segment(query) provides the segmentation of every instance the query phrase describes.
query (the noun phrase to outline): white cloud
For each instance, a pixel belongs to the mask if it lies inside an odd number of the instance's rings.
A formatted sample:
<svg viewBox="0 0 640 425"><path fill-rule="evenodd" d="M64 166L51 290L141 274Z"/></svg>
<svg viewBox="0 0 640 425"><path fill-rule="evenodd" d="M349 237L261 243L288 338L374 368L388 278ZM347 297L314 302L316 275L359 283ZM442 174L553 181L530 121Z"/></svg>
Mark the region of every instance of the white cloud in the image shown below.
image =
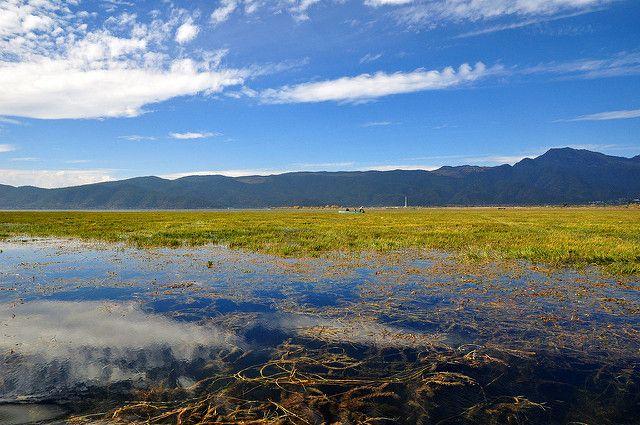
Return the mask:
<svg viewBox="0 0 640 425"><path fill-rule="evenodd" d="M24 35L33 32L50 30L57 22L56 16L53 11L62 7L57 2L45 0L35 1L4 0L0 6L0 36L4 37L11 34L17 34Z"/></svg>
<svg viewBox="0 0 640 425"><path fill-rule="evenodd" d="M116 180L113 170L103 169L77 169L55 170L42 170L0 169L0 184L4 184L14 186L23 186L28 185L46 188L64 187L88 184Z"/></svg>
<svg viewBox="0 0 640 425"><path fill-rule="evenodd" d="M483 63L479 62L474 67L466 64L461 65L457 71L450 66L441 71L435 70L428 71L420 69L408 73L398 72L391 74L380 72L373 74L363 74L353 77L343 77L339 79L305 83L297 85L265 90L261 94L262 100L267 103L295 103L332 101L345 102L351 102L364 101L390 95L430 90L439 90L470 83L498 71L499 68L488 69Z"/></svg>
<svg viewBox="0 0 640 425"><path fill-rule="evenodd" d="M185 12L173 9L167 19L154 18L148 22L139 22L135 15L125 14L108 18L97 28L90 30L84 21L86 15L72 13L66 3L50 0L11 0L0 4L0 85L0 115L18 116L45 119L122 117L135 116L144 112L144 106L180 96L219 93L227 87L241 84L248 76L248 71L219 67L224 51L175 56L167 53L166 44L178 26L183 23L176 33L178 42L186 42L197 30L183 25L191 19Z"/></svg>
<svg viewBox="0 0 640 425"><path fill-rule="evenodd" d="M174 61L168 70L143 68L105 69L88 70L76 68L66 60L42 60L26 63L0 63L0 85L4 88L0 93L0 113L33 118L47 119L121 117L131 117L141 114L145 105L159 102L179 96L220 92L226 87L243 83L243 76L241 72L231 70L209 71L198 69L202 66L188 59Z"/></svg>
<svg viewBox="0 0 640 425"><path fill-rule="evenodd" d="M13 157L15 158L11 158L10 161L15 162L33 162L41 160L39 159L41 158L33 157Z"/></svg>
<svg viewBox="0 0 640 425"><path fill-rule="evenodd" d="M207 138L220 135L219 133L207 132L186 132L182 133L170 133L170 137L175 139L184 140L200 139Z"/></svg>
<svg viewBox="0 0 640 425"><path fill-rule="evenodd" d="M616 120L627 119L640 118L640 109L633 110L621 110L609 111L585 115L581 116L571 119L564 121L593 121Z"/></svg>
<svg viewBox="0 0 640 425"><path fill-rule="evenodd" d="M14 146L10 144L0 144L0 153L2 153L11 152L16 150Z"/></svg>
<svg viewBox="0 0 640 425"><path fill-rule="evenodd" d="M422 0L396 10L396 16L399 21L410 26L425 26L430 27L438 25L444 22L489 20L506 16L515 16L519 17L551 15L600 7L612 2L612 0Z"/></svg>
<svg viewBox="0 0 640 425"><path fill-rule="evenodd" d="M189 42L195 39L199 32L199 27L191 22L187 21L179 27L176 32L175 39L179 44L184 44Z"/></svg>

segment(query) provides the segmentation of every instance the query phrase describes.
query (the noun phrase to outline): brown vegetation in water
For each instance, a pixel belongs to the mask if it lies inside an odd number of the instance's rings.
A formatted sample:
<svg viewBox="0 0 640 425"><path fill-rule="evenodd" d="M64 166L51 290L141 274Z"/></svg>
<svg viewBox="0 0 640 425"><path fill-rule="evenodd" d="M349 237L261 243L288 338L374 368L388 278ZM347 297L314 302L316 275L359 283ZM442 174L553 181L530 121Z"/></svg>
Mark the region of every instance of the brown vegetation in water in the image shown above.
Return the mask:
<svg viewBox="0 0 640 425"><path fill-rule="evenodd" d="M562 416L550 417L551 406L531 401L538 393L553 388L552 383L536 382L542 373L538 369L560 359L541 357L529 352L481 347L463 347L455 350L436 345L419 349L377 348L346 344L327 344L311 339L288 340L277 349L268 360L242 368L259 354L247 352L229 354L229 369L238 369L227 374L205 379L194 385L179 401L167 402L163 391L140 393L140 399L101 416L103 421L112 423L181 424L315 424L398 423L413 424L442 423L489 424L560 423L594 420L624 421L626 412L616 403L624 401L627 405L640 402L639 382L630 380L630 371L602 368L596 381L580 381L585 375L584 369L576 368L575 386L565 386L554 409L564 410ZM93 417L76 417L73 422L82 423L97 419ZM616 374L613 386L604 382ZM564 401L572 401L573 407L561 406ZM571 365L589 367L587 363Z"/></svg>

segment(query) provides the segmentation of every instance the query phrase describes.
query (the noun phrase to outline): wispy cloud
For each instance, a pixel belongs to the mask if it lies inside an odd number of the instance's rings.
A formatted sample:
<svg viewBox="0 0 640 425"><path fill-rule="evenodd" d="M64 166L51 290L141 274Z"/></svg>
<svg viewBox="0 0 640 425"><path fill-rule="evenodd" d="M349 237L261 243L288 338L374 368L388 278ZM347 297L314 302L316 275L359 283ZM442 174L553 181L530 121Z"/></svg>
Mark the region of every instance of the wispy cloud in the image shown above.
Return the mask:
<svg viewBox="0 0 640 425"><path fill-rule="evenodd" d="M189 132L179 133L170 133L170 137L175 139L184 140L188 140L208 138L221 135L220 133L208 132Z"/></svg>
<svg viewBox="0 0 640 425"><path fill-rule="evenodd" d="M569 119L563 120L557 120L560 121L570 122L581 121L595 121L618 120L640 118L640 109L633 110L621 110L609 111L585 115Z"/></svg>
<svg viewBox="0 0 640 425"><path fill-rule="evenodd" d="M238 0L221 0L219 7L215 9L212 13L210 17L211 22L214 26L222 23L228 20L233 12L237 9L240 1Z"/></svg>
<svg viewBox="0 0 640 425"><path fill-rule="evenodd" d="M374 171L382 171L405 170L407 171L414 170L432 171L440 167L439 165L423 164L384 164L380 165L373 165L362 168L361 171L369 170Z"/></svg>
<svg viewBox="0 0 640 425"><path fill-rule="evenodd" d="M638 147L634 146L614 144L572 144L560 146L544 146L533 149L528 149L522 152L498 154L480 155L440 155L405 158L406 161L425 161L453 166L464 165L493 166L505 164L512 165L526 158L534 158L543 154L551 149L568 147L575 149L583 149L601 152L628 152L634 154L638 151Z"/></svg>
<svg viewBox="0 0 640 425"><path fill-rule="evenodd" d="M10 144L0 144L0 153L2 153L11 152L16 150L15 146L14 146Z"/></svg>
<svg viewBox="0 0 640 425"><path fill-rule="evenodd" d="M295 172L316 171L379 171L402 170L433 170L438 168L438 165L424 164L361 164L349 161L343 162L313 163L306 163L292 164L286 167L278 168L233 169L202 170L172 173L161 175L160 177L168 179L176 179L189 176L220 175L230 177L263 176L276 175Z"/></svg>
<svg viewBox="0 0 640 425"><path fill-rule="evenodd" d="M513 23L507 24L496 25L469 32L461 33L453 38L467 38L482 35L526 27L559 20L566 19L582 15L596 11L603 10L602 8L594 8L579 11L577 12L552 16L548 16L529 19Z"/></svg>
<svg viewBox="0 0 640 425"><path fill-rule="evenodd" d="M294 172L315 171L381 171L404 170L417 170L432 171L446 165L456 166L463 165L493 166L505 164L512 165L526 158L534 158L553 148L566 147L577 149L585 149L597 151L623 151L636 152L638 147L607 144L578 144L566 146L549 146L518 153L493 154L489 155L436 155L405 158L392 163L361 163L354 161L331 162L321 163L297 163L281 168L228 169L190 171L166 174L159 177L170 179L175 179L188 176L221 175L229 177L258 176L275 175Z"/></svg>
<svg viewBox="0 0 640 425"><path fill-rule="evenodd" d="M307 170L315 170L319 169L324 170L331 170L351 168L355 165L356 162L348 161L346 162L336 162L314 163L301 163L295 164L292 166L296 169Z"/></svg>
<svg viewBox="0 0 640 425"><path fill-rule="evenodd" d="M219 25L229 20L234 13L250 16L254 15L260 10L265 10L270 13L275 14L287 13L296 21L305 21L309 19L308 11L313 6L321 2L318 0L292 0L267 2L256 0L221 0L218 7L214 10L210 16L211 23L215 26Z"/></svg>
<svg viewBox="0 0 640 425"><path fill-rule="evenodd" d="M72 186L116 180L116 177L113 170L105 169L68 169L54 170L30 169L26 170L20 169L0 169L0 184L6 184L14 186L21 186L28 185L46 188L51 188Z"/></svg>
<svg viewBox="0 0 640 425"><path fill-rule="evenodd" d="M354 102L365 101L396 94L408 93L431 90L440 90L467 84L488 76L501 68L488 68L480 62L473 66L466 64L461 65L457 70L450 66L440 71L419 69L409 73L399 72L390 74L382 72L374 74L363 74L353 77L343 77L338 79L304 83L292 86L286 86L276 89L269 89L262 92L261 97L264 103L303 103L332 101L341 102Z"/></svg>
<svg viewBox="0 0 640 425"><path fill-rule="evenodd" d="M16 119L0 116L0 123L3 124L21 125L23 124L22 121Z"/></svg>
<svg viewBox="0 0 640 425"><path fill-rule="evenodd" d="M11 158L10 161L15 162L31 162L40 161L40 158L34 157L13 157L15 158Z"/></svg>
<svg viewBox="0 0 640 425"><path fill-rule="evenodd" d="M289 0L290 5L288 9L292 16L296 21L305 21L309 19L308 10L314 5L320 2L320 0Z"/></svg>
<svg viewBox="0 0 640 425"><path fill-rule="evenodd" d="M366 128L369 127L373 127L388 126L393 124L393 122L389 121L370 121L372 122L367 122L361 125L361 126Z"/></svg>
<svg viewBox="0 0 640 425"><path fill-rule="evenodd" d="M432 163L440 164L438 167L446 165L452 166L465 165L493 165L510 164L512 165L527 157L536 156L545 151L537 152L535 154L529 153L525 154L505 155L496 154L494 155L445 155L425 156L409 158L405 158L406 161L428 161Z"/></svg>
<svg viewBox="0 0 640 425"><path fill-rule="evenodd" d="M299 171L301 170L281 169L259 168L253 169L227 169L205 170L198 170L182 172L169 173L160 175L160 177L168 179L175 179L190 176L220 175L230 177L234 177L251 176L255 175L262 176L281 174L294 171Z"/></svg>
<svg viewBox="0 0 640 425"><path fill-rule="evenodd" d="M360 103L391 95L424 91L439 90L470 85L478 80L499 76L503 77L548 75L558 78L568 79L575 78L602 78L640 74L640 52L619 52L611 56L597 59L585 58L562 62L548 62L526 67L496 65L489 68L479 61L474 67L464 63L457 70L451 67L440 70L428 70L420 69L410 72L363 74L351 77L347 76L331 80L314 81L272 89L264 90L258 95L262 102L278 104L291 103L310 103L331 101L345 103Z"/></svg>
<svg viewBox="0 0 640 425"><path fill-rule="evenodd" d="M609 57L601 58L586 58L563 62L551 62L543 63L533 66L520 69L518 72L522 74L544 74L557 75L564 78L601 78L634 75L640 74L640 52L635 51L631 52L626 52L622 51L615 54Z"/></svg>
<svg viewBox="0 0 640 425"><path fill-rule="evenodd" d="M381 53L375 54L369 53L365 55L359 60L360 65L361 64L370 63L375 61L381 58L382 54Z"/></svg>
<svg viewBox="0 0 640 425"><path fill-rule="evenodd" d="M216 132L192 131L194 132L175 132L169 133L167 137L174 139L181 140L191 140L209 138L219 136L223 134ZM121 136L118 138L122 139L135 142L142 141L154 141L159 139L155 136L135 135L127 135L125 136Z"/></svg>
<svg viewBox="0 0 640 425"><path fill-rule="evenodd" d="M471 22L486 21L508 17L520 18L541 16L546 17L551 17L555 15L597 10L613 2L613 0L537 0L533 1L491 0L418 0L395 11L395 17L401 23L410 27L425 27L429 28L447 23L465 21Z"/></svg>
<svg viewBox="0 0 640 425"><path fill-rule="evenodd" d="M120 136L117 138L130 141L150 141L157 140L157 138L153 136L133 135L127 135L123 136Z"/></svg>
<svg viewBox="0 0 640 425"><path fill-rule="evenodd" d="M528 157L528 155L524 154L518 155L493 155L474 157L470 157L466 160L473 164L480 164L495 165L508 164L512 165Z"/></svg>
<svg viewBox="0 0 640 425"><path fill-rule="evenodd" d="M412 3L415 0L364 0L364 3L369 6L373 7L392 6L404 5Z"/></svg>
<svg viewBox="0 0 640 425"><path fill-rule="evenodd" d="M436 125L432 127L432 129L437 130L447 129L458 128L458 125L451 124L447 123L443 123L443 124Z"/></svg>

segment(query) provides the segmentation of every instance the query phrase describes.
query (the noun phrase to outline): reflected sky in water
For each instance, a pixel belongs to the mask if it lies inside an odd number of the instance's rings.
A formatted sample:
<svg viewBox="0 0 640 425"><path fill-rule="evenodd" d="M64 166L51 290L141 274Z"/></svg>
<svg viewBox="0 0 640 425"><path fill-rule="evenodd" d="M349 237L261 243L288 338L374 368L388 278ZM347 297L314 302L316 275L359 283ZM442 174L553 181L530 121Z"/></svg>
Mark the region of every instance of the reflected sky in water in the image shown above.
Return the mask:
<svg viewBox="0 0 640 425"><path fill-rule="evenodd" d="M384 347L453 347L490 342L520 347L524 344L545 349L563 339L567 332L585 337L566 343L567 349L582 350L587 346L596 360L612 354L637 356L640 342L630 337L602 341L607 332L637 333L640 301L638 285L632 278L620 283L591 272L555 272L528 266L506 269L493 266L455 266L453 259L438 253L394 257L338 258L331 260L286 260L216 248L139 250L118 246L51 240L0 242L0 401L63 402L79 397L124 399L133 391L159 385L188 389L194 382L225 370L227 357L238 351L268 353L288 339L299 335L325 341ZM0 419L19 416L13 404L5 404L0 411Z"/></svg>

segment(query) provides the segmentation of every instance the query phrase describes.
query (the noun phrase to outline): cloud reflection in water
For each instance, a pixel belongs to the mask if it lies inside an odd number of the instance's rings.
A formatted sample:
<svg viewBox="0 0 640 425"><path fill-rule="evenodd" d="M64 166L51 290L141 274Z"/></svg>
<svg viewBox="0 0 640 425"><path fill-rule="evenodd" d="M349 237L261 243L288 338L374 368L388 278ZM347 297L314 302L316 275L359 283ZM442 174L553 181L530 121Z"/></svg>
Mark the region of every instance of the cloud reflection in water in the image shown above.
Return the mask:
<svg viewBox="0 0 640 425"><path fill-rule="evenodd" d="M238 345L234 335L213 327L175 321L164 316L144 312L135 303L67 302L38 301L24 304L4 304L0 309L0 400L50 397L54 394L95 385L102 386L126 381L136 386L145 386L150 379L173 376L179 381L189 381L181 375L188 374L190 363L200 360L214 361L218 352Z"/></svg>

